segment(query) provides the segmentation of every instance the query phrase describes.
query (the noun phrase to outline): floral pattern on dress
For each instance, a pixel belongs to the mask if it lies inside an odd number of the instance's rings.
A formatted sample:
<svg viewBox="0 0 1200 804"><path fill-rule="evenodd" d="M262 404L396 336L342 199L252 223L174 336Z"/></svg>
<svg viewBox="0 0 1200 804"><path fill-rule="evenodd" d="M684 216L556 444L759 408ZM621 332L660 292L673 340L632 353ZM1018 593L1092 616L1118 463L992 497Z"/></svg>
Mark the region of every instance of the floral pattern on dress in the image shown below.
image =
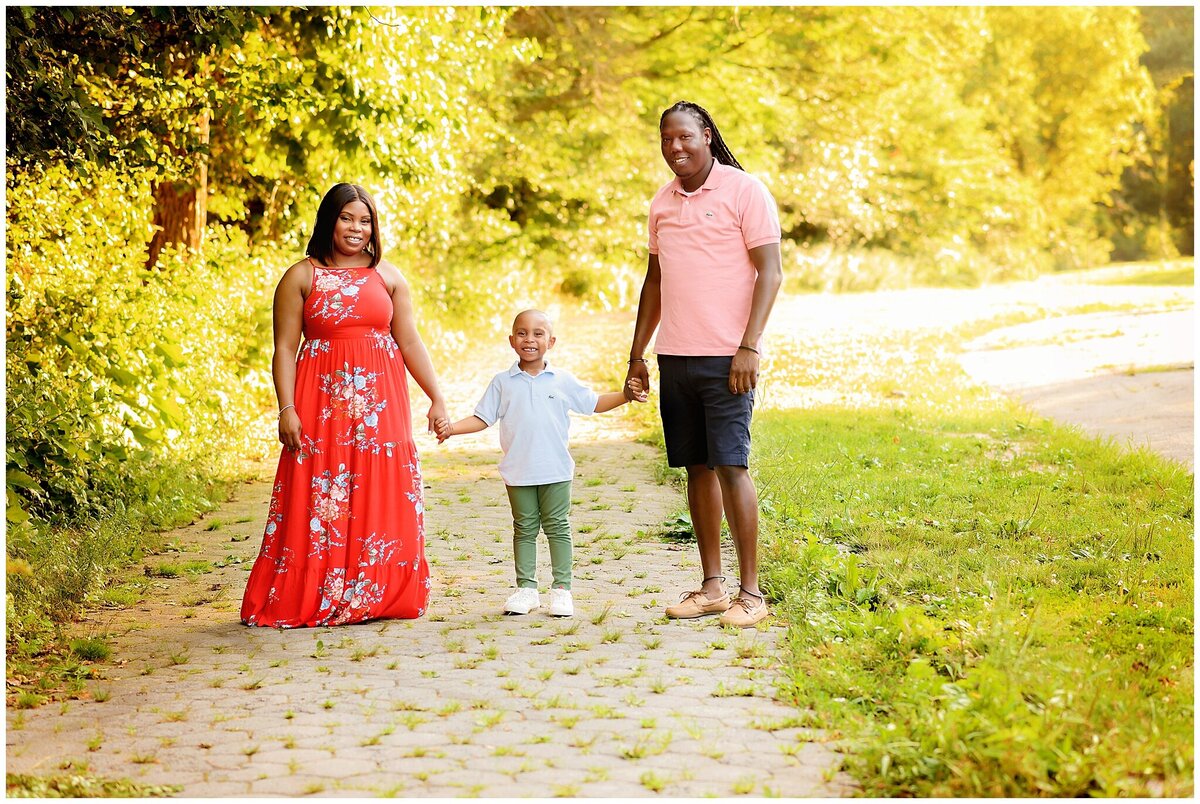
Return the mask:
<svg viewBox="0 0 1200 804"><path fill-rule="evenodd" d="M379 534L372 532L364 541L362 545L362 553L359 560L358 567L369 567L389 562L397 549L402 547L403 543L397 539L387 540L385 534ZM394 565L400 567L406 566L408 562L404 561Z"/></svg>
<svg viewBox="0 0 1200 804"><path fill-rule="evenodd" d="M373 331L369 337L370 337L375 348L385 351L389 357L394 357L398 349L398 345L390 330L388 331Z"/></svg>
<svg viewBox="0 0 1200 804"><path fill-rule="evenodd" d="M350 514L350 495L358 487L354 484L355 476L347 470L344 464L340 464L337 473L327 470L312 479L311 517L309 523L311 535L310 557L323 558L331 548L340 548L346 546L345 536L336 523L348 518Z"/></svg>
<svg viewBox="0 0 1200 804"><path fill-rule="evenodd" d="M332 568L327 571L320 588L321 604L320 604L318 625L327 626L339 625L363 618L369 611L370 607L382 601L385 589L361 571L355 579L347 581L346 568Z"/></svg>
<svg viewBox="0 0 1200 804"><path fill-rule="evenodd" d="M316 439L303 432L301 438L301 448L294 453L294 458L297 464L301 464L306 460L322 452L318 445L321 443L321 439Z"/></svg>
<svg viewBox="0 0 1200 804"><path fill-rule="evenodd" d="M314 338L310 339L306 339L300 350L298 359L310 359L322 353L328 353L331 349L331 342L327 339Z"/></svg>
<svg viewBox="0 0 1200 804"><path fill-rule="evenodd" d="M317 299L316 307L311 313L312 318L335 324L340 324L347 320L359 318L354 311L361 289L370 279L370 275L357 278L349 271L333 271L316 269L314 273L313 290L312 296Z"/></svg>
<svg viewBox="0 0 1200 804"><path fill-rule="evenodd" d="M380 414L387 406L387 399L379 399L375 385L377 374L368 372L360 367L351 368L347 362L342 369L320 377L321 391L330 398L321 411L321 421L346 421L346 429L339 432L336 443L341 446L352 446L361 452L377 454L383 451L391 458L396 445L394 441L380 442L377 435Z"/></svg>
<svg viewBox="0 0 1200 804"><path fill-rule="evenodd" d="M259 552L259 558L274 553L280 527L283 522L282 501L283 483L277 481L274 486L263 537L263 542Z"/></svg>

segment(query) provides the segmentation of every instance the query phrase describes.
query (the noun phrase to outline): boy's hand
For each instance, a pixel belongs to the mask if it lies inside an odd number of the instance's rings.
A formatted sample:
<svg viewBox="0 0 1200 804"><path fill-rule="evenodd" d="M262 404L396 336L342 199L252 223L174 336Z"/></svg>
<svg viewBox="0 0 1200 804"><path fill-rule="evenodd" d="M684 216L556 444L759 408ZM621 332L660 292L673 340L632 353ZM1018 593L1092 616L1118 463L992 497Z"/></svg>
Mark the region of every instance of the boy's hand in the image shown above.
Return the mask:
<svg viewBox="0 0 1200 804"><path fill-rule="evenodd" d="M630 384L635 381L639 390L648 394L650 387L648 364L641 360L631 360L629 366L623 391L626 401L635 401L636 397L634 387ZM644 398L636 401L646 401Z"/></svg>
<svg viewBox="0 0 1200 804"><path fill-rule="evenodd" d="M646 402L648 398L648 393L645 389L640 379L636 377L631 377L627 380L625 397L630 401Z"/></svg>
<svg viewBox="0 0 1200 804"><path fill-rule="evenodd" d="M435 421L434 426L436 436L439 443L444 443L453 433L453 428L448 418L440 418Z"/></svg>

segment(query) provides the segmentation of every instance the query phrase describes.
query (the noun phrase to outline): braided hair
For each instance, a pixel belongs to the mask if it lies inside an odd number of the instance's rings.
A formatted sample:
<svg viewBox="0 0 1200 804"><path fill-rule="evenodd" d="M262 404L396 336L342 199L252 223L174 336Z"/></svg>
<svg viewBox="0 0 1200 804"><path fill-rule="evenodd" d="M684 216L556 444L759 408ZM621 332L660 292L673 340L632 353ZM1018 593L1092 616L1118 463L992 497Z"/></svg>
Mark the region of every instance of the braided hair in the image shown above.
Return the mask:
<svg viewBox="0 0 1200 804"><path fill-rule="evenodd" d="M664 111L660 118L660 128L668 115L675 112L681 112L689 114L699 122L701 127L710 129L712 136L710 147L714 158L719 163L734 167L740 170L745 170L729 150L709 112L699 105L689 101L679 101Z"/></svg>

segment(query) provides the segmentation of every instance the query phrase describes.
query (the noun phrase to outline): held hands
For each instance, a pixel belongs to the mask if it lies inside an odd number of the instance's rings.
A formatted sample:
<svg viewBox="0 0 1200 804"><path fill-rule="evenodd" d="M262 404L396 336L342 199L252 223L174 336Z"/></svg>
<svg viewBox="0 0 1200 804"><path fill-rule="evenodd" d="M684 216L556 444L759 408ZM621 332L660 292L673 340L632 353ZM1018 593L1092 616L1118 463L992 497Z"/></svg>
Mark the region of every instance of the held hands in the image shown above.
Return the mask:
<svg viewBox="0 0 1200 804"><path fill-rule="evenodd" d="M438 401L432 403L427 414L427 418L428 426L427 433L432 434L437 433L437 422L442 421L449 422L444 402Z"/></svg>
<svg viewBox="0 0 1200 804"><path fill-rule="evenodd" d="M730 371L728 385L731 394L738 395L747 393L756 387L760 364L759 354L746 348L739 348L733 356Z"/></svg>
<svg viewBox="0 0 1200 804"><path fill-rule="evenodd" d="M649 373L647 363L641 360L632 360L629 364L626 380L623 390L624 396L627 402L637 401L645 402L650 389Z"/></svg>
<svg viewBox="0 0 1200 804"><path fill-rule="evenodd" d="M444 443L450 436L454 434L452 425L448 418L443 417L436 420L434 424L434 430L439 444Z"/></svg>

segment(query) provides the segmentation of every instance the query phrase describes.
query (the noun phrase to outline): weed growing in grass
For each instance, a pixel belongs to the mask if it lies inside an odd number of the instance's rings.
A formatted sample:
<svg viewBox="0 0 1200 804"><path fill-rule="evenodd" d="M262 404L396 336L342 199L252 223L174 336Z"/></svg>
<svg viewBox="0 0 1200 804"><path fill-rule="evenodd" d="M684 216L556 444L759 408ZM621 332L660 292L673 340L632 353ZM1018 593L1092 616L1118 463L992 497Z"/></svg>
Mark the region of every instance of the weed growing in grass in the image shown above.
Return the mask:
<svg viewBox="0 0 1200 804"><path fill-rule="evenodd" d="M48 700L46 696L41 695L28 691L22 691L17 695L13 704L16 709L31 709L40 706Z"/></svg>
<svg viewBox="0 0 1200 804"><path fill-rule="evenodd" d="M101 637L89 637L87 638L79 638L70 640L70 650L78 658L85 661L106 661L111 655L112 649Z"/></svg>

